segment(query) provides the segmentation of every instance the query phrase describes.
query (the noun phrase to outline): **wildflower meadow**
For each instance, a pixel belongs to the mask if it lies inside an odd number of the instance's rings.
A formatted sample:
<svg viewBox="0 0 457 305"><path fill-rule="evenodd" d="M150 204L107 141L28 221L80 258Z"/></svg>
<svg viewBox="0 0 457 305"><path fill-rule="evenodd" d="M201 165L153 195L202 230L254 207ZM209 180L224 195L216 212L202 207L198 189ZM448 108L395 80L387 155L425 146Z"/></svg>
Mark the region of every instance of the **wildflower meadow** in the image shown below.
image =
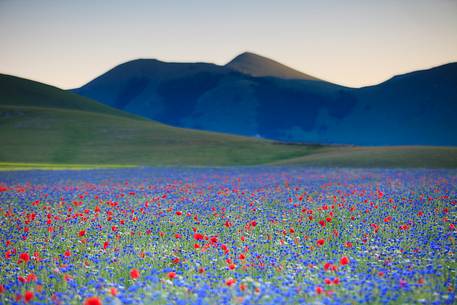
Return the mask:
<svg viewBox="0 0 457 305"><path fill-rule="evenodd" d="M88 305L111 304L456 304L457 172L452 170L316 169L292 167L234 168L151 168L68 171L25 171L0 173L0 304L77 304Z"/></svg>

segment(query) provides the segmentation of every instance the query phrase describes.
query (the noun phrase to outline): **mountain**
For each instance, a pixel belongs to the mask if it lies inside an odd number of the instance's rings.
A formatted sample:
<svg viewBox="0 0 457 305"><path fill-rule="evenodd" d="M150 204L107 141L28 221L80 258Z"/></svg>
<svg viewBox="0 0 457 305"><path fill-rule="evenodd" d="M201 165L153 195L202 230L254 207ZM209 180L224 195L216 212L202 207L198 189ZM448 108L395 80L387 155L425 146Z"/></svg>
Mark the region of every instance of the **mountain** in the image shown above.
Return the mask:
<svg viewBox="0 0 457 305"><path fill-rule="evenodd" d="M231 69L251 76L262 77L268 76L289 79L319 80L319 79L296 70L282 64L278 62L262 56L249 52L245 52L235 57L232 61L231 61L225 65L227 67Z"/></svg>
<svg viewBox="0 0 457 305"><path fill-rule="evenodd" d="M398 167L457 167L457 148L435 147L365 147L288 144L258 139L170 127L156 122L135 116L52 86L12 76L0 74L0 170L23 169L43 169L109 167L145 165L231 165L267 164L343 166Z"/></svg>
<svg viewBox="0 0 457 305"><path fill-rule="evenodd" d="M170 127L153 121L140 118L55 87L12 76L0 74L0 167L11 162L72 164L157 165L239 165L267 163L287 158L297 157L319 150L320 146L300 145L286 145L263 140Z"/></svg>
<svg viewBox="0 0 457 305"><path fill-rule="evenodd" d="M243 53L224 66L205 63L169 63L151 59L140 59L121 64L73 92L96 100L113 107L174 126L258 137L290 142L323 143L363 145L457 145L457 89L457 62L425 70L399 75L378 85L361 88L350 88L322 81L282 65L267 58L251 53Z"/></svg>

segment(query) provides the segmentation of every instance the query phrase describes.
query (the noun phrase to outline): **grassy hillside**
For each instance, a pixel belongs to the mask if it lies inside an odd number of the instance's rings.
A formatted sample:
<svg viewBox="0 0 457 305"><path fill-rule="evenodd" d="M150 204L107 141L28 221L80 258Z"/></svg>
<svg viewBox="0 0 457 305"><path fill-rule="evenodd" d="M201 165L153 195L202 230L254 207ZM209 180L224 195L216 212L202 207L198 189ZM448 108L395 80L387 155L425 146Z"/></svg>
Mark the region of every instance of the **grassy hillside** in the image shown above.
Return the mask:
<svg viewBox="0 0 457 305"><path fill-rule="evenodd" d="M49 85L9 75L0 74L0 106L9 106L38 107L66 109L71 109L94 112L132 118L143 119L126 112L121 111L84 97Z"/></svg>
<svg viewBox="0 0 457 305"><path fill-rule="evenodd" d="M242 165L267 163L286 158L296 157L307 153L317 148L312 146L280 145L268 141L174 128L154 122L98 113L77 110L33 107L0 106L0 135L2 147L0 151L0 161L5 162L44 163L108 164L149 165Z"/></svg>
<svg viewBox="0 0 457 305"><path fill-rule="evenodd" d="M274 162L275 165L301 165L314 166L337 167L368 167L417 168L457 168L457 147L441 147L419 146L402 146L380 147L360 147L341 146L337 147L327 147L308 155L300 157Z"/></svg>

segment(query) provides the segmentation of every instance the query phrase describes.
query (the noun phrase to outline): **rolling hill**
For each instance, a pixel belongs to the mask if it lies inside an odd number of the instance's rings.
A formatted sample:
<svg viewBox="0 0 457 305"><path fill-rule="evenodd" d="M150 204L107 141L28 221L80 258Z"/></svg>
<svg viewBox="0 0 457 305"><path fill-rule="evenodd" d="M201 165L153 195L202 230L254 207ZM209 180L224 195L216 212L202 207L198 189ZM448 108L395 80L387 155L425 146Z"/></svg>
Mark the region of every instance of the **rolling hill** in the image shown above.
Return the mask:
<svg viewBox="0 0 457 305"><path fill-rule="evenodd" d="M425 70L404 74L377 85L363 88L349 88L317 79L264 57L250 53L243 53L224 66L205 63L169 63L151 59L135 60L119 65L73 92L116 108L174 126L220 132L292 142L363 145L372 146L397 145L457 145L457 89L457 62Z"/></svg>
<svg viewBox="0 0 457 305"><path fill-rule="evenodd" d="M297 157L319 149L319 146L294 145L284 145L269 141L171 127L117 110L94 101L60 89L33 81L6 75L0 75L0 162L7 163L81 164L150 165L241 165L266 163L286 158Z"/></svg>

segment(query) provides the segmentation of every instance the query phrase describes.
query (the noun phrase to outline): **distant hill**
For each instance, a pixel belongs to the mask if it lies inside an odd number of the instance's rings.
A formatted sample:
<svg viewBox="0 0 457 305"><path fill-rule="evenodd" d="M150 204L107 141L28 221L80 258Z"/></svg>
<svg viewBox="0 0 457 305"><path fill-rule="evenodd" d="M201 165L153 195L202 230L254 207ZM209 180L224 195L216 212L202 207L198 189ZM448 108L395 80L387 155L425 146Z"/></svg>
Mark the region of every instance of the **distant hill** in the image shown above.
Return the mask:
<svg viewBox="0 0 457 305"><path fill-rule="evenodd" d="M320 80L319 79L296 70L282 64L278 62L262 56L249 52L244 52L236 57L225 66L233 70L252 76L261 77L268 76L289 79Z"/></svg>
<svg viewBox="0 0 457 305"><path fill-rule="evenodd" d="M457 145L457 93L457 62L425 70L400 75L378 85L358 89L346 87L319 80L253 53L243 53L224 66L205 63L169 63L151 59L134 60L120 65L103 74L74 92L116 108L174 126L220 132L292 142L346 144L375 146L390 145Z"/></svg>
<svg viewBox="0 0 457 305"><path fill-rule="evenodd" d="M139 117L105 105L90 99L81 96L49 85L10 75L0 74L0 106L31 107L60 108L94 112L106 114L122 116L132 118L134 117L139 118Z"/></svg>
<svg viewBox="0 0 457 305"><path fill-rule="evenodd" d="M50 86L21 78L0 74L0 166L13 162L28 163L72 164L155 165L243 165L268 163L286 158L297 157L318 150L320 146L300 145L292 146L250 138L175 128L134 116L72 93ZM13 164L12 168L18 167Z"/></svg>

